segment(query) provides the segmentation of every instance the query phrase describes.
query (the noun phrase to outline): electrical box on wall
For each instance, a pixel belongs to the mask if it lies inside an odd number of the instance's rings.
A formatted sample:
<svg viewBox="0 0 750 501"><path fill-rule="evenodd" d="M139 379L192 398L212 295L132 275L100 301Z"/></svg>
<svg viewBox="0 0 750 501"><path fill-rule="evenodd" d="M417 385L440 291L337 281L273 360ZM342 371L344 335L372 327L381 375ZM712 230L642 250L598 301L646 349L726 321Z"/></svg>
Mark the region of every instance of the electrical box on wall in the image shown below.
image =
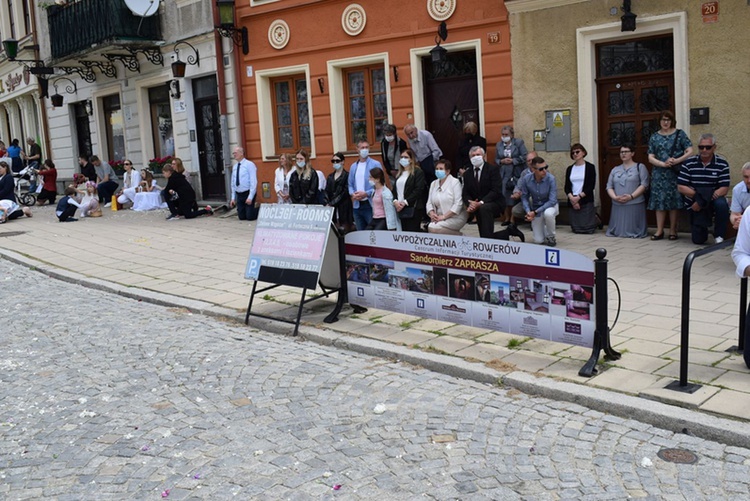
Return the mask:
<svg viewBox="0 0 750 501"><path fill-rule="evenodd" d="M705 124L709 123L709 107L703 107L701 108L690 108L690 125Z"/></svg>
<svg viewBox="0 0 750 501"><path fill-rule="evenodd" d="M534 130L533 133L534 133L533 150L538 151L546 151L546 130L542 129L538 130Z"/></svg>
<svg viewBox="0 0 750 501"><path fill-rule="evenodd" d="M546 151L568 151L570 147L571 135L571 115L570 110L553 110L545 112L546 118L545 122L546 128Z"/></svg>

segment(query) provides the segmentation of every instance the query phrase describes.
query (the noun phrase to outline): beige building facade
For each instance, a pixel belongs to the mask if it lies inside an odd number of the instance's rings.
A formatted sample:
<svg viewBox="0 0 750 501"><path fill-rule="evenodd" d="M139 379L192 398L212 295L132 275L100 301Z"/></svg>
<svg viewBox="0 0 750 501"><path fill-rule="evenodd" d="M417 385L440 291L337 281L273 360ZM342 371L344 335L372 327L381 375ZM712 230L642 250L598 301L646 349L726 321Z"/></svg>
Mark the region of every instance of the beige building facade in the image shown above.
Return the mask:
<svg viewBox="0 0 750 501"><path fill-rule="evenodd" d="M570 144L580 142L589 150L587 159L598 166L598 200L603 203L603 212L607 215L609 202L601 198L608 174L618 163L614 153L624 141L636 143L637 161L648 164L646 152L649 136L657 129L659 109L671 108L676 115L678 128L682 128L696 145L701 134L709 132L717 136L718 150L730 163L733 183L741 180L740 168L750 157L747 146L750 97L750 3L737 0L722 0L711 2L684 0L632 1L631 12L637 15L635 31L621 31L622 2L609 0L507 0L505 4L509 12L515 124L516 133L548 160L558 180L559 198L564 199L562 188L565 169L571 162L567 151L548 151L544 142L534 142L556 131L545 120L545 111L561 110L570 124Z"/></svg>

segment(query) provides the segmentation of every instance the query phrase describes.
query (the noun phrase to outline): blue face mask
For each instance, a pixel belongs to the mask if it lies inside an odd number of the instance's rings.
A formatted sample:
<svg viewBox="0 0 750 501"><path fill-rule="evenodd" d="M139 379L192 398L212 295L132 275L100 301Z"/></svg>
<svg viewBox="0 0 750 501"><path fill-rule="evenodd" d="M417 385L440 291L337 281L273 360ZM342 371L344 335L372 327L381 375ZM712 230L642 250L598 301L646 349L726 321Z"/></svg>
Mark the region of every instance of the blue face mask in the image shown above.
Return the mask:
<svg viewBox="0 0 750 501"><path fill-rule="evenodd" d="M435 170L435 175L437 179L444 179L446 176L446 171L444 170Z"/></svg>
<svg viewBox="0 0 750 501"><path fill-rule="evenodd" d="M336 170L340 170L342 167L342 163L333 163L333 168Z"/></svg>
<svg viewBox="0 0 750 501"><path fill-rule="evenodd" d="M410 163L410 159L406 158L400 158L399 162L402 167L407 167Z"/></svg>
<svg viewBox="0 0 750 501"><path fill-rule="evenodd" d="M306 162L302 161L297 161L296 164L298 168L304 168L306 164Z"/></svg>

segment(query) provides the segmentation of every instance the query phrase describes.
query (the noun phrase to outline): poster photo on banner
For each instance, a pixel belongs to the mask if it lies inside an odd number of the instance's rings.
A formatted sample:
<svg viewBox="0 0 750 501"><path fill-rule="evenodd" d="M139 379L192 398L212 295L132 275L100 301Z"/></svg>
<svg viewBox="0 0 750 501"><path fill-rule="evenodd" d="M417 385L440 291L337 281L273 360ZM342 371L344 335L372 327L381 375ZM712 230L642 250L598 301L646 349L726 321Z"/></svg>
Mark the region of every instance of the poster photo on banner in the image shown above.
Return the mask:
<svg viewBox="0 0 750 501"><path fill-rule="evenodd" d="M250 254L245 271L245 278L265 282L315 289L323 263L333 212L333 207L296 205L292 204L263 204L260 208Z"/></svg>
<svg viewBox="0 0 750 501"><path fill-rule="evenodd" d="M349 302L353 304L541 339L588 347L592 347L595 328L594 289L594 260L575 252L535 245L467 237L384 231L360 231L346 234L346 272Z"/></svg>

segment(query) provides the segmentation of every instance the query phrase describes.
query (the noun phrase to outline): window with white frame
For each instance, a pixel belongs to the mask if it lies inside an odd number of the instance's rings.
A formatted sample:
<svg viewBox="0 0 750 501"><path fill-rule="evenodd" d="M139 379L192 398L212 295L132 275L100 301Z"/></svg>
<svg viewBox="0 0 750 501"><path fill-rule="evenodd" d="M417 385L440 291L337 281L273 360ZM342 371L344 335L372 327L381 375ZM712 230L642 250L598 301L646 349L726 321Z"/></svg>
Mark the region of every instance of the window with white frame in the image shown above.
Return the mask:
<svg viewBox="0 0 750 501"><path fill-rule="evenodd" d="M379 53L352 58L328 61L329 98L330 102L333 151L355 151L357 140L364 136L370 143L372 152L379 148L379 143L383 136L382 128L385 123L391 122L390 81L388 53Z"/></svg>
<svg viewBox="0 0 750 501"><path fill-rule="evenodd" d="M310 119L308 111L308 96L307 83L304 74L294 75L274 78L271 82L272 90L274 130L274 145L276 153L295 152L302 148L309 149L311 145L310 128Z"/></svg>
<svg viewBox="0 0 750 501"><path fill-rule="evenodd" d="M383 136L382 126L388 121L388 102L386 88L386 75L383 64L344 69L345 95L345 106L347 129L347 143L348 149L354 149L360 139L365 138L372 145L378 144Z"/></svg>

